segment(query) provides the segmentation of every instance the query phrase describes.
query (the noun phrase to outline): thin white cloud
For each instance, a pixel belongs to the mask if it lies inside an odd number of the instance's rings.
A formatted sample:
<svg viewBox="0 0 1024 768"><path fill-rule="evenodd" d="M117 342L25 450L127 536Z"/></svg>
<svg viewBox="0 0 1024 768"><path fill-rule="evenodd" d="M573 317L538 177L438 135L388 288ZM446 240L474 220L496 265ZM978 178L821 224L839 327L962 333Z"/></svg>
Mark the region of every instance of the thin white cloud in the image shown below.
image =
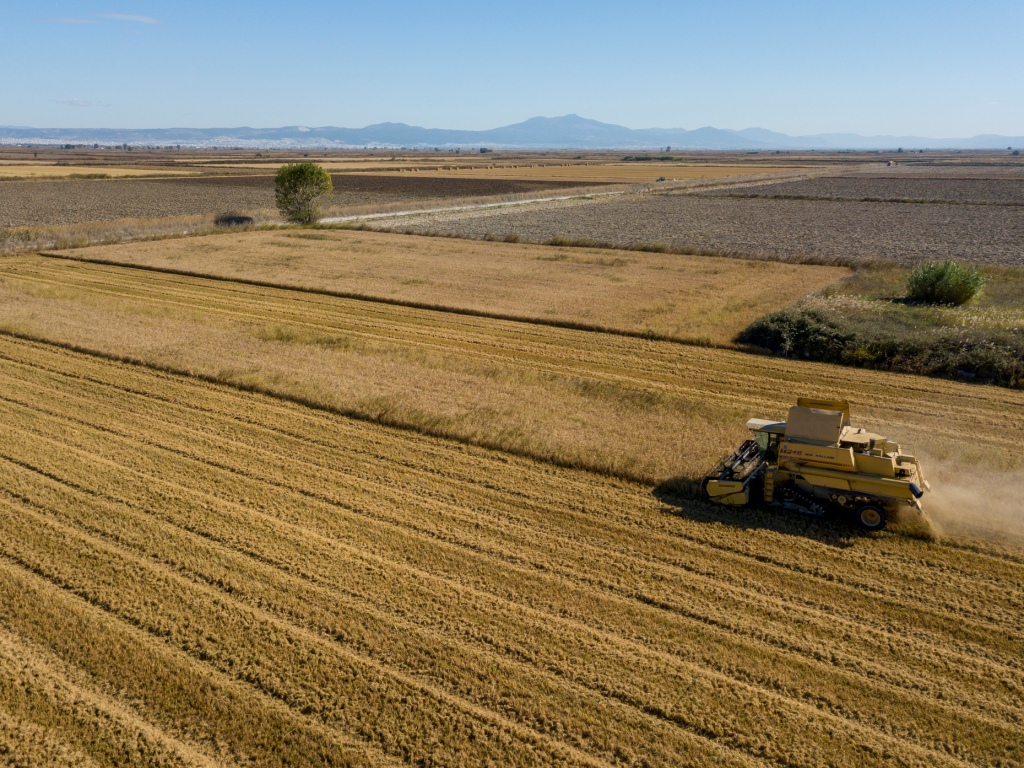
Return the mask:
<svg viewBox="0 0 1024 768"><path fill-rule="evenodd" d="M116 13L99 14L101 18L152 25L160 24L160 20L154 17L140 15Z"/></svg>
<svg viewBox="0 0 1024 768"><path fill-rule="evenodd" d="M96 19L73 17L56 17L52 18L48 18L43 20L48 23L67 24L92 24L96 23Z"/></svg>
<svg viewBox="0 0 1024 768"><path fill-rule="evenodd" d="M67 106L76 107L87 107L96 106L98 103L91 101L82 99L74 98L73 99L59 100L56 103Z"/></svg>

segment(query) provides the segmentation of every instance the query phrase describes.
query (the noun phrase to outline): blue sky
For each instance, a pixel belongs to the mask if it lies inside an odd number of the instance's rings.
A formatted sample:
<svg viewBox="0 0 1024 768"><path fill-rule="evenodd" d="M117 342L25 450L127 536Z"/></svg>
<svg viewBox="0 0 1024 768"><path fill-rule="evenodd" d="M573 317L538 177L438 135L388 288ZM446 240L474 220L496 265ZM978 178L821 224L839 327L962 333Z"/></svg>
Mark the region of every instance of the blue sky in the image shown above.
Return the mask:
<svg viewBox="0 0 1024 768"><path fill-rule="evenodd" d="M793 134L839 132L957 137L985 133L1024 135L1024 1L980 2L742 2L602 2L521 1L510 3L430 2L223 2L115 0L17 3L7 0L0 16L0 124L45 127L127 127L331 125L354 127L391 120L430 127L484 129L543 115L576 114L633 127L764 127Z"/></svg>

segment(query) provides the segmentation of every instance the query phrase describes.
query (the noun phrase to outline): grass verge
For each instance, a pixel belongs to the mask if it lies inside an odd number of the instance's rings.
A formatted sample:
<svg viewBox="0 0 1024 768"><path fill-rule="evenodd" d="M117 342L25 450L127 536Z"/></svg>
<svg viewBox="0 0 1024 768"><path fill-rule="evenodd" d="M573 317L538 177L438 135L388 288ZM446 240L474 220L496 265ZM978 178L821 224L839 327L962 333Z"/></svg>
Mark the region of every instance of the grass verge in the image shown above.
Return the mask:
<svg viewBox="0 0 1024 768"><path fill-rule="evenodd" d="M762 347L785 356L876 369L971 380L1015 388L1024 387L1024 269L985 267L986 290L977 301L961 306L928 306L909 302L904 296L909 269L890 267L865 267L838 285L755 321L737 337L740 342Z"/></svg>

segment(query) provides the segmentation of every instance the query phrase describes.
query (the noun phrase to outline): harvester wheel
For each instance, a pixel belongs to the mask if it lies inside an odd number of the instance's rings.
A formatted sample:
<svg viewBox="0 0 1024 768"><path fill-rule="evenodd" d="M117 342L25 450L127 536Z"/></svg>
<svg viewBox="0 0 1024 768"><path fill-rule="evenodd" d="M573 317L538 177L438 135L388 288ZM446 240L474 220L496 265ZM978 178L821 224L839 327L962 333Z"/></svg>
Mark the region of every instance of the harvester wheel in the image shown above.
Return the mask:
<svg viewBox="0 0 1024 768"><path fill-rule="evenodd" d="M887 521L885 512L883 508L876 504L869 503L863 505L856 510L856 519L859 525L864 529L870 531L880 530L885 526Z"/></svg>

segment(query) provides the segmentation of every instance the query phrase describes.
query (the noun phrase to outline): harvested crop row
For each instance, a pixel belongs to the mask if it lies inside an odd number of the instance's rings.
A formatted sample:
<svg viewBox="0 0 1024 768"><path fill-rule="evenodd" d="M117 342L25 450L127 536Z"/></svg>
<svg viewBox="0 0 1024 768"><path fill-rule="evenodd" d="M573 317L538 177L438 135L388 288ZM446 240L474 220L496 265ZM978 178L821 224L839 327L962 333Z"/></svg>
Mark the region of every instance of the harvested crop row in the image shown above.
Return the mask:
<svg viewBox="0 0 1024 768"><path fill-rule="evenodd" d="M203 747L197 762L226 765L247 764L274 766L313 764L336 766L385 766L390 764L380 753L340 738L282 708L280 704L191 661L188 657L71 593L5 557L0 557L0 603L4 606L2 626L22 641L46 648L63 663L77 668L99 690L86 692L91 697L102 695L117 699L124 708L143 712L149 725L166 733L165 741L177 734ZM103 755L103 742L116 742L118 733L103 733L99 746L84 738L73 746L91 751L90 757L99 765L121 766L122 756ZM61 723L62 733L76 735L67 722ZM5 502L2 512L6 518L12 508Z"/></svg>
<svg viewBox="0 0 1024 768"><path fill-rule="evenodd" d="M187 652L194 661L272 688L295 708L311 707L308 717L347 731L324 697L323 683L352 652L392 679L422 679L451 695L614 763L644 758L651 764L708 761L716 748L729 763L762 755L793 764L892 762L930 764L1013 755L1010 734L1021 716L1013 698L997 691L1020 675L991 618L961 621L968 634L936 624L917 633L938 651L947 644L983 658L960 672L948 649L932 674L918 667L919 691L900 690L900 671L880 685L853 641L829 658L830 630L801 604L809 594L828 604L845 591L821 592L827 582L812 572L818 555L865 577L875 564L921 561L935 550L936 573L914 564L918 577L941 591L945 568L1011 588L1014 571L1005 561L891 536L858 542L845 550L769 530L740 531L699 515L666 515L645 488L366 425L263 398L11 339L3 343L4 419L17 437L4 449L8 515L2 519L6 552L16 560ZM865 600L853 613L883 611L847 626L869 644L890 605L910 606L906 637L875 638L891 646L911 637L929 596L902 593L896 575L881 584L892 598ZM789 649L775 646L760 606L773 590L793 592L775 610L803 615ZM708 542L685 550L695 569L737 567L732 587L665 569L672 542ZM774 567L740 555L745 540L764 547L782 563ZM412 719L398 730L417 744L425 726ZM282 669L268 677L266 654L283 654ZM726 606L735 614L731 628L708 612ZM795 575L763 592L774 570ZM293 655L316 660L315 668L288 666ZM559 705L560 690L574 691L575 706ZM276 637L290 638L286 646L268 652ZM207 618L181 625L180 614ZM766 626L753 634L743 623Z"/></svg>
<svg viewBox="0 0 1024 768"><path fill-rule="evenodd" d="M302 536L296 543L294 551L284 553L278 544L274 555L265 554L257 535L256 542L243 545L243 552L261 552L259 560L263 562L270 560L278 563L289 572L298 567L301 574L324 574L322 562L331 562L333 567L325 574L315 578L330 587L330 591L321 594L301 584L285 583L280 586L280 593L276 597L265 592L267 583L275 581L274 573L264 573L258 577L257 587L245 587L245 571L252 571L252 565L231 568L224 552L212 551L204 555L200 550L194 556L200 570L206 570L205 581L221 585L230 584L230 591L234 594L264 590L262 595L253 600L260 606L272 605L289 606L286 610L288 617L317 617L317 610L310 614L310 606L320 605L319 612L327 616L318 628L333 636L340 634L347 638L362 637L361 646L380 646L381 639L373 639L376 633L367 629L349 626L343 629L338 628L340 619L335 614L339 590L347 592L369 589L370 593L366 596L367 604L377 606L391 602L390 595L402 595L394 610L394 617L418 616L420 612L413 610L419 603L425 614L436 612L438 604L445 602L442 595L428 593L421 601L412 597L417 590L415 579L423 579L423 574L409 574L415 581L396 579L382 574L390 573L392 569L404 570L398 561L385 562L370 568L369 573L361 576L360 569L352 570L351 566L345 567L344 561L339 563L337 553L331 553L329 548L323 552L323 544L318 544L315 536L312 541ZM716 648L721 655L730 658L744 658L751 671L746 677L752 677L755 673L770 684L769 690L778 690L782 684L779 679L771 680L771 669L786 670L783 674L796 680L800 676L789 672L798 672L806 663L794 663L794 659L785 660L779 667L769 654L767 658L764 650L748 643L746 648L736 647L736 643L717 637L715 632L709 632L696 623L687 633L689 640L704 649L706 655L711 648ZM212 514L219 517L211 507L210 501L197 498L193 500L183 499L184 509L189 510L205 505L206 509L203 518L196 518L194 514L172 509L176 505L169 499L172 493L180 494L182 490L178 487L171 491L163 489L159 496L166 511L161 517L177 517L179 524L184 514L187 529L198 528L204 537L216 539L233 538L237 540L238 534L228 534L227 531L238 529L252 529L253 521L234 519L237 515L229 515L224 528L210 527L212 521L198 522ZM631 659L628 667L643 679L659 680L669 673L663 661L649 659L645 661L642 655L637 657L634 650L631 654L626 648L626 657ZM123 523L120 527L109 520L109 513L100 508L88 516L97 524L107 529L107 535L113 536L123 543L132 536L123 532ZM175 537L172 531L158 528L150 537L139 542L136 547L144 552L152 553L161 546L155 542L170 540ZM557 645L565 645L565 640L560 638L565 630L559 632L557 628L540 631L536 629L525 628L527 644L536 643L536 635L545 636ZM833 669L833 690L828 696L837 700L850 699L849 682L843 683L841 679L845 677L839 670ZM90 505L81 499L63 498L59 495L53 500L51 509L63 516L69 516L66 512L58 511L70 506L77 510ZM908 703L915 714L912 730L918 731L925 727L927 706L911 697ZM278 541L295 537L295 530L269 528L260 534L265 541ZM567 648L564 654L556 652L549 663L558 665L558 658L573 658L582 652L594 655L594 650L587 650L590 643L584 642L580 648ZM497 627L510 619L515 613L508 605L502 610L497 610L484 624ZM428 653L427 658L448 658L454 654L465 662L473 655L463 646L459 651ZM808 681L816 678L827 671L813 669L806 670L803 684L798 684L794 696L799 701ZM90 470L86 466L69 481L75 485L81 481L88 483L88 477L102 473L103 466ZM537 664L546 656L551 656L551 651L542 647L520 652ZM389 537L386 530L367 540L359 547L372 547L374 541L379 549L381 541L389 541L394 548L393 536ZM452 601L460 606L460 610L471 614L477 612L467 606L479 601L479 595L474 600L463 595ZM488 665L490 685L498 685L501 679L500 666L492 662ZM894 715L888 712L876 713L887 730L894 727ZM615 682L615 675L611 674L610 678L600 682L598 690L615 689L623 684ZM504 693L503 706L509 708L516 706L515 697L508 694L509 686L500 686ZM508 684L514 688L522 686L529 678L529 674L519 671L512 679L517 682ZM163 486L168 485L152 475L138 478L141 484ZM605 616L607 621L615 612L614 605L610 611L593 604L593 613ZM646 699L657 695L657 684L650 682L644 688ZM432 644L428 635L417 642L417 655ZM455 624L460 623L456 617L444 619L440 626L449 632ZM451 672L442 669L431 672L431 678L451 678ZM35 496L20 483L15 483L16 492L23 497ZM677 701L673 708L681 722L686 723L685 710L679 711L681 704ZM52 466L40 463L40 457L34 456L34 462L47 474L54 470ZM400 649L393 648L386 652L380 651L375 654L394 659ZM109 497L118 493L107 482L103 486L103 495ZM545 710L550 714L554 709L550 692L545 699ZM187 538L181 545L182 550L195 551L197 544L188 542ZM187 475L187 466L175 469L168 467L177 476ZM472 685L464 681L455 687L461 691L472 690ZM864 699L853 711L870 706L871 697ZM495 575L485 568L482 573L483 578L494 581ZM936 722L936 731L945 729L944 718L940 717ZM693 705L695 713L704 710L700 698ZM401 637L405 638L417 634L406 629L401 632ZM211 574L208 566L202 565L209 562L218 563ZM469 633L469 640L478 639L479 630ZM177 566L182 567L182 559L178 557L173 561ZM503 646L499 639L492 642L497 649ZM381 595L382 580L389 588ZM575 677L570 671L564 671L561 676ZM671 697L671 684L665 694L669 701ZM635 699L635 692L632 697L623 692L620 697ZM622 648L614 656L621 662ZM695 682L691 671L689 676L691 688ZM678 677L674 674L670 679L677 681L672 685L678 685ZM249 504L267 504L253 499ZM602 638L594 637L591 642L600 643ZM458 554L449 552L447 559L451 559ZM600 666L600 659L594 659L591 663ZM616 668L613 662L608 669L614 672ZM228 494L237 494L237 489L230 489ZM366 581L368 586L360 587L360 581ZM704 712L701 716L707 722L708 715ZM382 499L383 506L387 506L387 499ZM583 597L582 602L594 602ZM539 594L550 590L540 589ZM758 621L757 617L750 617L754 621ZM399 622L404 623L402 618L397 618ZM351 533L344 538L351 539ZM150 506L155 500L149 499ZM698 594L696 600L703 599ZM565 608L558 610L564 614ZM193 478L191 484L198 481ZM326 516L330 510L324 510ZM340 567L343 572L336 572ZM206 548L199 544L201 550ZM450 549L442 546L442 550ZM731 698L737 698L735 693ZM365 619L361 624L366 625Z"/></svg>
<svg viewBox="0 0 1024 768"><path fill-rule="evenodd" d="M219 405L228 395L224 390L215 390L218 397L208 403L210 389L200 382L187 385L180 377L162 376L130 367L111 368L104 360L95 360L54 347L40 347L9 339L3 357L11 370L58 400L69 398L69 391L84 393L87 403L110 402L112 407L131 407L133 414L140 404L130 393L145 385L146 399L157 398L173 414L166 419L170 436L184 428L195 446L210 439L181 426L198 409L205 419L218 419L219 434L231 437L235 451L239 444L264 448L269 440L281 444L283 453L303 456L303 460L323 471L333 471L329 454L348 448L344 440L321 433L317 416L301 409L298 414L310 414L309 419L300 419L290 405L282 403L279 409L288 416L287 427L271 416L279 411L266 408L244 425L224 416ZM511 494L518 497L520 506L530 500L544 503L550 492L557 501L564 497L565 477L554 490L532 485L526 491L518 478L507 473L482 479L471 467L434 460L432 442L409 441L405 450L412 453L434 473L443 473L457 482L471 484L481 493ZM941 568L944 581L959 576L974 578L973 553L964 554L944 548L922 548L914 559L927 575ZM409 466L397 471L378 461L387 457L387 452L365 434L360 434L359 451L346 450L346 464L359 460L359 466L388 481L398 472L410 472ZM588 515L594 514L595 494L588 480L573 484L573 492L585 502ZM1015 593L1004 591L1018 575L1012 560L999 575L1007 583L998 585L994 595ZM638 524L632 515L622 515L616 507L597 507L615 523ZM740 546L745 551L755 545L744 534L735 534L722 539L722 546ZM848 564L827 575L828 580L841 582L850 574ZM906 550L899 549L900 578L905 584L907 576ZM68 387L59 392L48 387L49 376L68 381ZM884 567L883 561L865 563L873 580ZM815 573L824 573L825 562L819 553L815 560ZM774 560L766 550L755 555L757 560ZM239 409L243 409L248 394L238 393ZM75 374L66 371L65 360L73 360ZM837 545L845 545L848 541L840 537L828 540ZM14 390L16 380L7 380L7 386ZM82 409L82 405L68 407L68 411ZM863 588L871 580L865 579L857 588ZM47 349L45 358L39 349Z"/></svg>
<svg viewBox="0 0 1024 768"><path fill-rule="evenodd" d="M446 540L459 540L468 535L472 549L507 552L511 546L520 561L532 550L537 563L551 563L567 557L572 564L564 569L571 574L595 573L588 578L596 583L601 572L590 564L596 560L624 556L607 552L633 534L615 521L573 537L569 552L531 540L532 531L549 528L557 543L560 529L551 522L558 519L567 530L585 523L583 515L535 507L531 499L504 510L499 522L450 505L467 502L466 493L454 499L429 487L420 492L418 501L396 493L392 486L413 469L391 470L383 465L363 461L361 468L338 473L332 462L305 444L288 441L293 459L284 459L264 448L265 440L281 438L240 433L228 423L217 432L232 436L228 443L180 425L190 420L187 411L155 421L150 416L126 417L124 411L135 412L142 404L128 402L107 408L95 404L95 398L71 396L48 388L33 396L34 390L4 376L5 401L50 414L61 423L72 413L90 412L90 419L72 421L128 438L137 433L152 433L160 448L209 464L207 449L232 457L225 465L220 459L216 465L262 482L348 508L358 500L389 500L403 514L386 518L393 523L413 523L424 496L448 507ZM680 547L699 550L699 543L667 539L655 529L646 534L642 548L661 564L633 588L644 591L669 577L678 588L709 579L719 587L755 583L772 596L759 608L765 614L760 621L772 623L777 599L785 596L789 612L814 613L819 602L842 608L846 616L879 613L879 601L891 602L888 580L901 584L901 595L916 595L921 603L929 603L956 620L950 621L918 613L914 620L918 635L925 625L954 627L962 635L961 619L968 615L993 628L1000 625L1012 631L1022 602L1020 592L1012 588L1012 569L1000 584L975 585L975 575L946 569L940 586L931 582L936 563L925 569L873 559L864 575L839 568L829 578L851 589L819 588L816 602L801 609L791 601L802 575L786 576L757 558L745 558L720 548L719 557L729 568L701 567L698 572L690 558L681 558ZM121 467L134 467L154 478L165 460L159 451L143 465L136 449L127 447L108 458ZM245 491L245 483L226 485L223 479L217 483L229 499L261 493L258 486ZM503 500L489 489L476 489L474 506L491 506ZM640 574L652 568L627 556L620 565L623 572ZM60 440L62 425L48 425L37 420L37 430ZM718 623L730 614L727 595L719 596ZM186 461L177 474L193 474L204 469ZM831 649L844 644L839 633L828 642ZM830 632L834 617L829 617L817 631ZM792 641L793 633L788 625L777 634ZM692 606L695 596L688 592L682 603ZM75 480L75 484L92 484L87 475ZM973 584L971 601L964 600L964 592ZM877 594L869 600L860 600L863 591ZM872 647L864 658L873 658L880 650ZM906 606L894 605L892 611L906 610ZM913 647L913 637L902 639ZM823 574L823 560L816 571ZM425 522L418 529L430 530Z"/></svg>
<svg viewBox="0 0 1024 768"><path fill-rule="evenodd" d="M82 675L76 675L50 655L30 646L0 627L0 756L17 756L33 765L88 766L111 764L126 766L213 766L214 762L192 746L171 738L151 727L114 699L91 690Z"/></svg>

